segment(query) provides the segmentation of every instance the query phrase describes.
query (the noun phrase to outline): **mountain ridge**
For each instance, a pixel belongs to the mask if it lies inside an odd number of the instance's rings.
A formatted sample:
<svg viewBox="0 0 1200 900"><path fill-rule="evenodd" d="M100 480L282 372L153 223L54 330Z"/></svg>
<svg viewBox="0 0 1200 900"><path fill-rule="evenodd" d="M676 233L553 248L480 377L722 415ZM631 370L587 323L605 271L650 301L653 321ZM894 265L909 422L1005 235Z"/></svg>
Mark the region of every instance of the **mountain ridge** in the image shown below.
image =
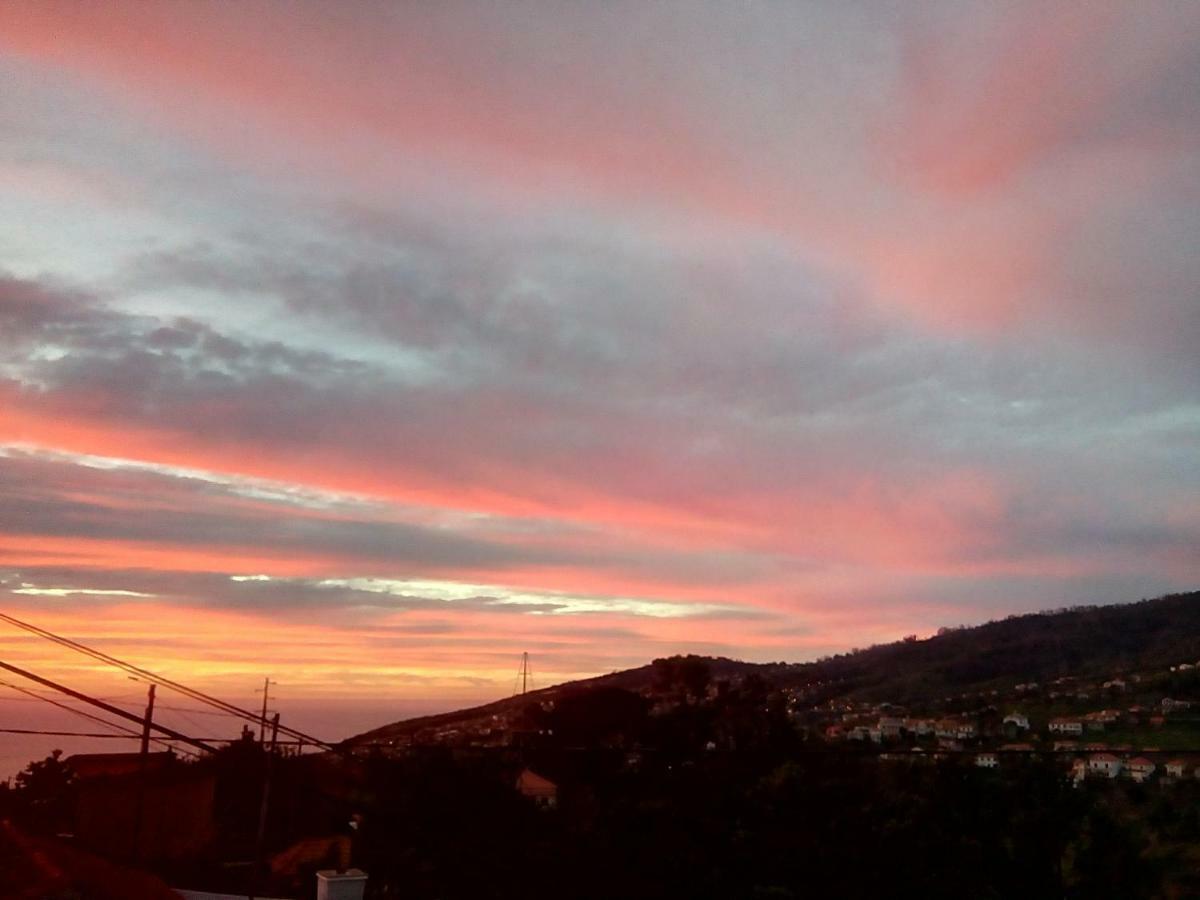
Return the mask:
<svg viewBox="0 0 1200 900"><path fill-rule="evenodd" d="M744 678L754 673L774 688L803 687L827 700L841 697L901 703L931 700L945 693L974 690L1019 680L1038 682L1054 678L1117 674L1134 669L1200 661L1200 590L1120 604L1070 607L1015 615L974 626L946 627L927 639L913 637L802 663L753 663L721 657L683 656L657 660L642 666L555 685L473 707L396 721L347 739L343 744L351 746L408 739L425 730L450 729L485 722L493 717L511 717L531 703L547 703L565 695L603 688L614 688L644 694L652 693L663 664L676 660L701 660L714 681Z"/></svg>

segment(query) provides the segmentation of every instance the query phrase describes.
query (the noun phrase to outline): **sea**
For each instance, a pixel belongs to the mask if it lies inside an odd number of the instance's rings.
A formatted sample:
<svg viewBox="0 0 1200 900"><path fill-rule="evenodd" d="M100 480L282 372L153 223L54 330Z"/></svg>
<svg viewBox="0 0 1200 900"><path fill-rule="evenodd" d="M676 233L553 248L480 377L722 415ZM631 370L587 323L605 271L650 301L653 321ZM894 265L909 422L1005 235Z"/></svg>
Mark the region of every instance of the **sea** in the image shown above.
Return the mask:
<svg viewBox="0 0 1200 900"><path fill-rule="evenodd" d="M12 778L32 761L44 759L58 749L66 756L83 753L136 751L140 743L136 736L90 737L23 732L58 732L115 734L112 729L78 714L30 697L0 696L0 783ZM499 698L481 697L451 699L307 699L278 704L282 722L331 743L399 720L463 708ZM239 735L244 722L161 690L156 705L155 720L189 736L232 739ZM142 697L115 704L139 716L145 708ZM112 720L112 715L64 698L66 705ZM152 749L166 749L157 745Z"/></svg>

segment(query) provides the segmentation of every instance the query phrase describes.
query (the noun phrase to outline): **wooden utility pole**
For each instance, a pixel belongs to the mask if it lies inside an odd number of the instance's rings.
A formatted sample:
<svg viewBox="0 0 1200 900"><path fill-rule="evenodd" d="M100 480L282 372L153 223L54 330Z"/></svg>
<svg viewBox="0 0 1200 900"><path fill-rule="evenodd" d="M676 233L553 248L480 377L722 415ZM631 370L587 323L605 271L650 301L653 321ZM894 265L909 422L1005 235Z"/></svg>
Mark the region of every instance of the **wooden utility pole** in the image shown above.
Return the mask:
<svg viewBox="0 0 1200 900"><path fill-rule="evenodd" d="M153 723L153 715L155 700L156 685L151 683L148 688L148 701L143 722L143 728L140 751L143 759L143 768L145 764L145 759L149 751L149 745Z"/></svg>
<svg viewBox="0 0 1200 900"><path fill-rule="evenodd" d="M259 873L263 863L263 850L269 807L274 760L277 750L279 723L279 713L275 713L272 722L271 741L266 757L264 778L255 844L254 864L251 874L251 882L247 900L254 900L258 885Z"/></svg>
<svg viewBox="0 0 1200 900"><path fill-rule="evenodd" d="M214 746L157 723L150 721L148 717L141 717L94 697L72 689L31 672L0 660L0 668L21 676L34 682L89 704L128 721L131 721L146 728L148 723L150 728L159 734L171 739L180 741L210 753L215 752Z"/></svg>
<svg viewBox="0 0 1200 900"><path fill-rule="evenodd" d="M133 858L140 861L149 855L144 852L143 839L148 770L148 758L151 732L153 725L153 719L156 685L152 683L148 687L148 698L143 721L143 727L140 748L139 775L137 801L135 816Z"/></svg>
<svg viewBox="0 0 1200 900"><path fill-rule="evenodd" d="M261 689L263 694L263 701L260 719L260 742L264 744L267 724L268 705L269 697L269 689L272 684L277 684L268 677L264 679L264 687Z"/></svg>

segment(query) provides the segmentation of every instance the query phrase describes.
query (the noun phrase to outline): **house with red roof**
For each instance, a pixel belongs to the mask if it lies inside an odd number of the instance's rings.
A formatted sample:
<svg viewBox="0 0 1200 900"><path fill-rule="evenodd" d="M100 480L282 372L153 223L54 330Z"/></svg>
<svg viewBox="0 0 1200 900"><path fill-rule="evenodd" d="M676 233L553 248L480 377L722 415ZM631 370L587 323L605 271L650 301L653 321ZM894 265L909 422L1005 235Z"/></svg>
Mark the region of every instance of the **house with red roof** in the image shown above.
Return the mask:
<svg viewBox="0 0 1200 900"><path fill-rule="evenodd" d="M1156 769L1155 763L1148 758L1139 756L1134 758L1129 761L1126 767L1128 773L1133 780L1137 782L1142 782L1150 778Z"/></svg>
<svg viewBox="0 0 1200 900"><path fill-rule="evenodd" d="M82 897L91 900L180 900L180 896L154 875L114 864L57 840L25 834L9 821L0 821L0 897L28 900L59 900L71 897Z"/></svg>
<svg viewBox="0 0 1200 900"><path fill-rule="evenodd" d="M515 788L523 795L531 799L539 808L552 809L557 806L558 785L526 767L518 776Z"/></svg>

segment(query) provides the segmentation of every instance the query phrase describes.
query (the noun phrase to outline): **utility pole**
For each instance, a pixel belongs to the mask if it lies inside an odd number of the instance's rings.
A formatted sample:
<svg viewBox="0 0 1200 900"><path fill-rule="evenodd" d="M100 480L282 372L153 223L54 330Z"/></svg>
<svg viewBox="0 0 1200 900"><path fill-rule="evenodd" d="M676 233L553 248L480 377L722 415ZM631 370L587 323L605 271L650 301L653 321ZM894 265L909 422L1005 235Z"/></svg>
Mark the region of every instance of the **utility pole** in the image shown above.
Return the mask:
<svg viewBox="0 0 1200 900"><path fill-rule="evenodd" d="M264 778L255 844L254 864L251 873L251 884L248 893L249 900L254 900L258 885L259 871L262 865L263 847L268 816L274 760L277 748L280 713L275 712L272 721L272 737L266 757Z"/></svg>
<svg viewBox="0 0 1200 900"><path fill-rule="evenodd" d="M72 689L31 672L0 660L0 668L21 676L43 686L54 690L103 710L118 717L145 727L149 719L145 717L141 717L94 697ZM171 739L179 741L210 753L215 752L216 748L210 744L154 722L150 721L149 727L154 731Z"/></svg>
<svg viewBox="0 0 1200 900"><path fill-rule="evenodd" d="M267 724L269 689L272 684L277 684L268 677L264 679L264 687L261 689L263 694L263 701L260 720L260 742L264 744Z"/></svg>
<svg viewBox="0 0 1200 900"><path fill-rule="evenodd" d="M141 862L148 855L143 846L143 839L148 769L148 757L154 710L156 685L152 682L148 687L148 698L144 716L140 748L139 779L134 834L133 858Z"/></svg>
<svg viewBox="0 0 1200 900"><path fill-rule="evenodd" d="M522 654L521 679L521 694L523 695L527 692L529 671L529 655L527 651Z"/></svg>
<svg viewBox="0 0 1200 900"><path fill-rule="evenodd" d="M150 735L153 723L153 715L155 700L156 685L152 682L148 687L148 701L143 722L143 728L140 751L143 759L143 765L149 750Z"/></svg>

